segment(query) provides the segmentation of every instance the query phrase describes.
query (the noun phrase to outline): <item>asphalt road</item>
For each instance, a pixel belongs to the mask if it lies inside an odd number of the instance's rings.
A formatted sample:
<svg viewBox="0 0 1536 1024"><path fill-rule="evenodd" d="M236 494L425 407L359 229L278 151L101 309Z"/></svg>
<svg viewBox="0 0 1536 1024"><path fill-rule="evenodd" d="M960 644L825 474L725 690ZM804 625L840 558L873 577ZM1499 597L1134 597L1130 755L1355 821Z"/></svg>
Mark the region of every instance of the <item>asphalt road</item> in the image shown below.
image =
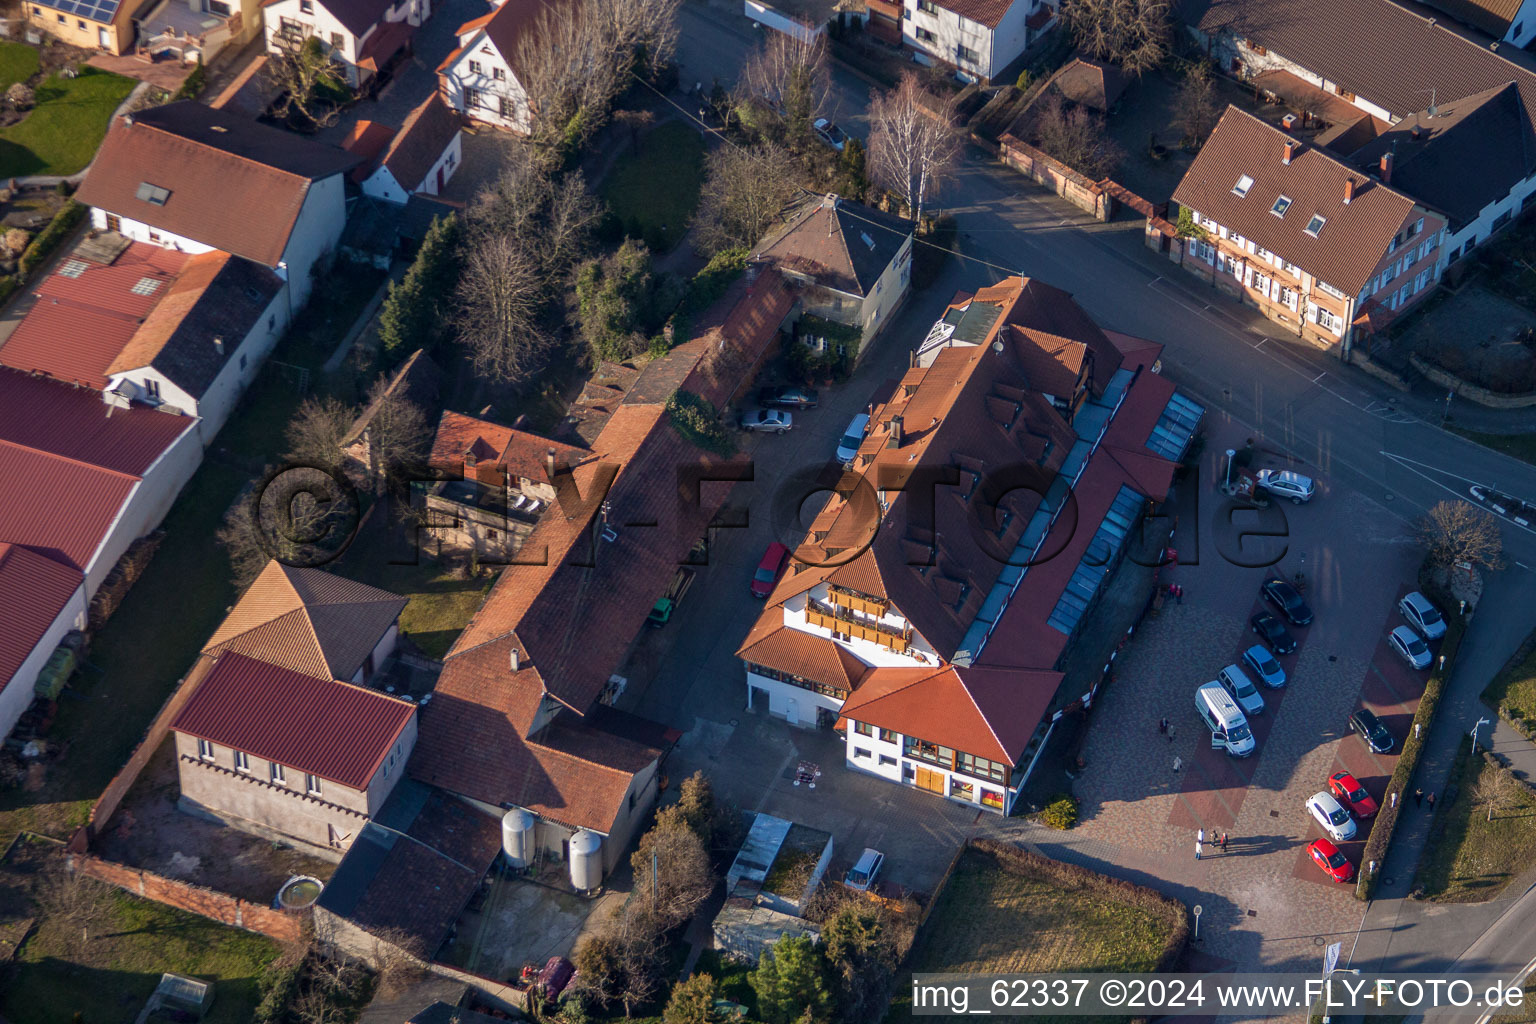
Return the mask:
<svg viewBox="0 0 1536 1024"><path fill-rule="evenodd" d="M1267 446L1289 452L1302 472L1312 470L1370 500L1357 503L1361 516L1397 516L1410 523L1439 500L1466 498L1472 484L1491 486L1536 504L1536 469L1439 428L1437 415L1321 351L1311 349L1144 247L1139 221L1103 225L972 149L940 201L958 222L965 263L946 277L969 289L1021 272L1070 291L1102 325L1165 344L1162 372L1206 404L1210 415L1241 423ZM1394 897L1375 901L1362 921L1359 964L1385 970L1443 966L1464 952L1488 969L1515 972L1536 950L1536 909L1527 895L1516 913L1515 895L1482 907L1422 907ZM1436 731L1465 732L1486 711L1475 699L1492 672L1532 628L1532 567L1536 565L1536 532L1505 520L1501 524L1508 567L1488 579L1488 598L1479 609L1443 704ZM683 9L680 55L685 77L729 85L755 36L739 7L720 0L688 0ZM841 69L835 74L836 118L846 131L864 136L868 86ZM726 686L728 641L717 634L693 663ZM676 715L703 694L674 681L660 704ZM938 298L931 293L910 304L902 316L926 329L925 312ZM1308 552L1296 550L1281 563L1290 572L1305 568ZM892 361L905 341L882 345L881 363ZM905 322L887 333L889 341L909 333ZM839 412L860 402L852 396L836 403ZM1444 783L1427 770L1426 789ZM735 556L755 562L750 547ZM1314 567L1327 552L1310 552ZM728 685L741 686L738 667Z"/></svg>

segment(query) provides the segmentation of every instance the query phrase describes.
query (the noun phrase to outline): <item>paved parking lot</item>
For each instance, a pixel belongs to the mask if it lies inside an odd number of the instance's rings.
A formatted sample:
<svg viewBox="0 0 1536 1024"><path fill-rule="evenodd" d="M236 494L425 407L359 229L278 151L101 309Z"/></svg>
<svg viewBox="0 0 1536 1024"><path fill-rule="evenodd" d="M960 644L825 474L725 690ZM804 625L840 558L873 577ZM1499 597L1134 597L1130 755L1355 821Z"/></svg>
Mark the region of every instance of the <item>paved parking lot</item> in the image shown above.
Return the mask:
<svg viewBox="0 0 1536 1024"><path fill-rule="evenodd" d="M1117 680L1101 701L1084 754L1088 766L1075 785L1084 820L1053 852L1109 862L1204 906L1202 953L1233 964L1310 969L1322 942L1351 937L1361 917L1351 886L1332 883L1310 861L1305 844L1323 834L1303 808L1307 797L1325 788L1330 774L1348 769L1381 801L1396 758L1371 754L1347 728L1347 716L1363 702L1381 715L1401 744L1428 673L1413 672L1384 643L1385 632L1399 622L1395 601L1410 588L1420 554L1397 524L1361 498L1334 489L1324 474L1317 499L1305 506L1283 505L1290 536L1283 542L1250 539L1247 548L1268 543L1288 576L1306 566L1306 598L1316 613L1312 626L1292 629L1299 649L1279 659L1289 679L1283 690L1263 689L1266 711L1252 720L1259 747L1251 758L1236 759L1210 748L1208 731L1193 708L1193 692L1255 641L1247 621L1262 605L1257 592L1268 570L1235 566L1219 554L1212 524L1221 500L1208 481L1203 488L1199 565L1189 565L1186 551L1167 578L1185 585L1186 597L1146 625L1119 658ZM1212 422L1205 480L1218 480L1222 449L1244 443L1239 429ZM1193 843L1198 828L1232 836L1225 855L1208 847L1197 864ZM1340 847L1358 865L1366 833ZM1157 722L1166 715L1174 726L1172 739L1160 735ZM1263 456L1258 465L1284 465L1274 454Z"/></svg>

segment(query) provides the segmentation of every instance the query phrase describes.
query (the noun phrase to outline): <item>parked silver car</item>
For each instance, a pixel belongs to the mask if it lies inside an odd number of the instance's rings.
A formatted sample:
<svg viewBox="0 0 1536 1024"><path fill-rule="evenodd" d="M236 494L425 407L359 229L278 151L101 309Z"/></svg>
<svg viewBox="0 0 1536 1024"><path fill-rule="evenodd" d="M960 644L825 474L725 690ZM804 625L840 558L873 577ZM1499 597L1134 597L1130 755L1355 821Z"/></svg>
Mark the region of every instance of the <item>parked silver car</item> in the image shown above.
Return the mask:
<svg viewBox="0 0 1536 1024"><path fill-rule="evenodd" d="M1414 590L1399 601L1399 611L1414 629L1427 640L1433 640L1444 636L1446 629L1445 619L1438 609L1420 592Z"/></svg>
<svg viewBox="0 0 1536 1024"><path fill-rule="evenodd" d="M1356 835L1357 825L1350 815L1332 795L1325 791L1320 791L1309 798L1306 805L1308 810L1322 828L1334 841L1345 841L1351 839Z"/></svg>
<svg viewBox="0 0 1536 1024"><path fill-rule="evenodd" d="M1300 504L1310 501L1316 491L1312 478L1291 471L1264 469L1257 474L1257 482L1258 486L1279 497L1289 498L1294 504Z"/></svg>
<svg viewBox="0 0 1536 1024"><path fill-rule="evenodd" d="M1433 656L1425 640L1407 626L1399 626L1394 628L1388 636L1389 645L1416 670L1427 668L1433 660Z"/></svg>
<svg viewBox="0 0 1536 1024"><path fill-rule="evenodd" d="M744 411L739 421L739 425L742 430L783 434L792 428L792 415L788 410L777 408L768 409L751 409Z"/></svg>

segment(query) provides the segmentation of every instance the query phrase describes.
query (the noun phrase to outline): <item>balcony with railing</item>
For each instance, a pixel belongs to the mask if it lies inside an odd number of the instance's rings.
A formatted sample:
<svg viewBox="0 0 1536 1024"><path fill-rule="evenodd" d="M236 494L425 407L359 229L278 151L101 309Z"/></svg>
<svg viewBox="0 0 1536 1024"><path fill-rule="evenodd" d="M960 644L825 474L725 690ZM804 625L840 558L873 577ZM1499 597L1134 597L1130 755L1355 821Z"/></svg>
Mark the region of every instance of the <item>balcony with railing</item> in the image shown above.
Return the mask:
<svg viewBox="0 0 1536 1024"><path fill-rule="evenodd" d="M911 629L907 627L899 629L879 622L860 618L850 607L809 598L806 609L806 620L811 625L827 629L837 634L877 644L896 653L906 654L910 651Z"/></svg>

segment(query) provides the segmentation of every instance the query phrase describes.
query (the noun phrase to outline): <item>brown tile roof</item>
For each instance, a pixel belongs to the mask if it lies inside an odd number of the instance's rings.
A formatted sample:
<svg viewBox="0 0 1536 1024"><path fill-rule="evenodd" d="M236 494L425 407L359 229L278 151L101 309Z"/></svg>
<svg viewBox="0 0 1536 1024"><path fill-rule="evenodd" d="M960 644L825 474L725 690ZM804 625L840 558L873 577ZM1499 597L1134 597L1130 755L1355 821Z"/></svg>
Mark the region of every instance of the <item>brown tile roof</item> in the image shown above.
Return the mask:
<svg viewBox="0 0 1536 1024"><path fill-rule="evenodd" d="M339 144L344 149L360 158L363 162L349 172L349 179L359 183L365 181L379 165L377 159L395 136L397 129L389 125L369 120L361 120L356 122Z"/></svg>
<svg viewBox="0 0 1536 1024"><path fill-rule="evenodd" d="M507 0L489 14L461 25L455 34L462 40L464 36L483 28L488 38L502 58L514 72L520 74L521 46L525 37L530 37L538 29L541 15L571 0L554 0L550 2L532 2L528 0Z"/></svg>
<svg viewBox="0 0 1536 1024"><path fill-rule="evenodd" d="M727 305L721 322L721 310L715 309L705 313L694 328L701 335L693 344L700 345L700 355L680 386L706 399L718 409L728 404L736 392L753 377L778 336L779 329L795 303L797 290L776 273L762 273Z"/></svg>
<svg viewBox="0 0 1536 1024"><path fill-rule="evenodd" d="M781 617L765 616L759 619L737 652L737 656L748 662L853 691L870 668L844 647L807 632L783 625Z"/></svg>
<svg viewBox="0 0 1536 1024"><path fill-rule="evenodd" d="M954 12L969 20L977 22L993 29L997 28L1003 18L1012 7L1012 0L937 0L937 4L940 8Z"/></svg>
<svg viewBox="0 0 1536 1024"><path fill-rule="evenodd" d="M1229 32L1238 38L1249 38L1281 56L1402 118L1427 106L1426 96L1443 104L1511 82L1518 84L1528 116L1536 116L1536 73L1506 57L1504 46L1498 53L1392 0L1182 0L1178 9L1183 20L1207 33Z"/></svg>
<svg viewBox="0 0 1536 1024"><path fill-rule="evenodd" d="M190 100L115 118L76 196L79 201L272 267L280 262L312 183L355 167L358 158L341 150L273 128L227 110L214 110ZM169 191L160 205L138 197L146 183Z"/></svg>
<svg viewBox="0 0 1536 1024"><path fill-rule="evenodd" d="M383 154L381 163L405 190L414 191L422 185L427 175L461 130L461 118L443 100L440 94L434 92L407 116L404 123Z"/></svg>
<svg viewBox="0 0 1536 1024"><path fill-rule="evenodd" d="M1302 144L1234 106L1228 108L1173 194L1174 201L1217 221L1352 297L1360 292L1404 224L1415 215L1416 205L1409 197L1361 174L1320 149ZM1244 174L1255 180L1242 198L1232 191ZM1305 232L1315 214L1327 219L1315 238ZM1283 218L1270 211L1282 195L1292 200ZM1357 182L1353 201L1345 203L1345 181ZM1288 142L1298 149L1288 166L1282 159Z"/></svg>
<svg viewBox="0 0 1536 1024"><path fill-rule="evenodd" d="M1101 111L1107 111L1116 101L1126 88L1127 82L1123 73L1114 65L1084 58L1077 58L1055 78L1054 84L1066 98L1076 103Z"/></svg>
<svg viewBox="0 0 1536 1024"><path fill-rule="evenodd" d="M561 430L562 434L578 438L583 445L590 447L613 412L618 406L642 372L633 365L605 362L599 364L567 411Z"/></svg>
<svg viewBox="0 0 1536 1024"><path fill-rule="evenodd" d="M842 716L1010 765L1017 764L1064 676L1059 672L1029 668L947 666L940 669L876 668L841 709Z"/></svg>
<svg viewBox="0 0 1536 1024"><path fill-rule="evenodd" d="M366 688L320 678L229 651L222 654L173 721L171 729L305 772L354 790L364 790L417 711L415 706Z"/></svg>
<svg viewBox="0 0 1536 1024"><path fill-rule="evenodd" d="M319 6L334 17L338 21L354 36L360 37L372 26L382 21L394 0L319 0ZM284 0L263 0L262 7L269 7Z"/></svg>
<svg viewBox="0 0 1536 1024"><path fill-rule="evenodd" d="M367 37L358 52L357 66L375 72L387 64L393 56L408 44L416 29L406 20L381 22Z"/></svg>
<svg viewBox="0 0 1536 1024"><path fill-rule="evenodd" d="M243 340L258 324L262 315L281 289L282 281L270 268L216 250L189 258L179 275L104 373L110 375L151 366L194 398L201 399Z"/></svg>
<svg viewBox="0 0 1536 1024"><path fill-rule="evenodd" d="M1521 10L1523 0L1422 0L1429 6L1497 39L1502 39Z"/></svg>
<svg viewBox="0 0 1536 1024"><path fill-rule="evenodd" d="M6 625L0 632L0 691L12 684L14 677L83 583L82 570L67 565L36 550L0 541L0 621Z"/></svg>
<svg viewBox="0 0 1536 1024"><path fill-rule="evenodd" d="M452 474L462 473L475 476L489 483L505 483L506 476L541 481L547 480L546 459L549 451L554 450L557 467L569 468L593 454L589 449L560 442L526 431L504 426L452 411L445 411L440 421L429 458L429 464L433 469ZM476 454L476 466L473 474L465 470L466 454L472 451Z"/></svg>
<svg viewBox="0 0 1536 1024"><path fill-rule="evenodd" d="M874 287L876 282L913 234L913 223L852 201L830 196L809 198L792 215L788 223L759 247L757 255L787 261L793 268L812 273L821 284L849 294L865 297Z"/></svg>
<svg viewBox="0 0 1536 1024"><path fill-rule="evenodd" d="M274 559L268 564L209 639L203 652L215 655L227 649L319 678L351 679L406 606L406 598L317 569L286 566Z"/></svg>

